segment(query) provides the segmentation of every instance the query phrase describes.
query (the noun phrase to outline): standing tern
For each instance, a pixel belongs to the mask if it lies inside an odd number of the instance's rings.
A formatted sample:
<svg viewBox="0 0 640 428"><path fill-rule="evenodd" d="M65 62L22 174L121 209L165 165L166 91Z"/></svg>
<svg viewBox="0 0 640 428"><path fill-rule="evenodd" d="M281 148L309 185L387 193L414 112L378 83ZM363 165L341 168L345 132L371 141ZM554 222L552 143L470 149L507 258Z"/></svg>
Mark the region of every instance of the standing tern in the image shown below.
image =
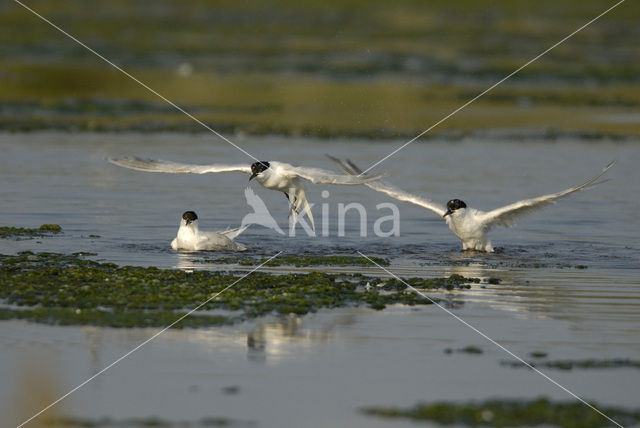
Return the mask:
<svg viewBox="0 0 640 428"><path fill-rule="evenodd" d="M471 250L493 252L493 248L486 235L492 228L498 225L508 227L512 226L516 220L536 210L554 203L559 199L597 184L596 181L610 168L616 163L612 161L602 171L582 184L559 192L523 200L486 212L472 208L468 208L465 202L459 199L450 199L445 207L426 198L406 192L385 181L381 180L365 183L370 188L396 199L418 205L434 212L445 219L446 223L453 232L462 242L463 250ZM349 174L366 177L362 170L349 160L344 161L328 155L326 156L335 163L344 171Z"/></svg>
<svg viewBox="0 0 640 428"><path fill-rule="evenodd" d="M247 247L232 241L239 235L249 226L217 232L200 232L198 224L198 215L193 211L187 211L183 213L179 229L176 237L171 243L172 249L176 251L208 251L223 250L244 251Z"/></svg>
<svg viewBox="0 0 640 428"><path fill-rule="evenodd" d="M122 167L141 171L152 172L177 173L189 173L200 174L237 171L250 174L249 181L255 178L264 188L283 192L289 201L290 205L290 215L294 214L294 222L300 212L306 212L315 232L315 227L312 213L306 197L304 185L300 178L316 183L351 185L365 184L383 177L383 175L360 177L349 175L339 175L327 170L310 167L297 167L283 162L267 161L259 161L250 165L244 164L237 164L233 165L221 164L202 165L177 163L170 161L147 159L136 157L123 157L119 158L107 158L109 162Z"/></svg>

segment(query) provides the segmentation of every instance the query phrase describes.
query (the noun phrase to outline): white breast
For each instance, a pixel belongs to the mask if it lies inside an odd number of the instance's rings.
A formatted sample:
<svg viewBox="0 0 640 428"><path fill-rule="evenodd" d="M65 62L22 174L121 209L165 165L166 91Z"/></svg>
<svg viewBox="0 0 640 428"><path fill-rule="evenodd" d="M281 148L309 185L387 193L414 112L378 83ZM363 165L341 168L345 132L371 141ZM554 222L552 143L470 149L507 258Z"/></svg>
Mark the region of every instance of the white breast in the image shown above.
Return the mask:
<svg viewBox="0 0 640 428"><path fill-rule="evenodd" d="M291 188L299 188L301 184L298 177L292 178L287 177L279 173L277 167L271 167L259 174L256 179L260 184L266 188L279 191L286 192L288 193Z"/></svg>
<svg viewBox="0 0 640 428"><path fill-rule="evenodd" d="M457 210L453 213L445 218L448 225L452 231L463 243L463 250L471 249L481 251L486 251L490 252L494 250L486 237L482 222L479 220L481 212L474 209L469 208Z"/></svg>

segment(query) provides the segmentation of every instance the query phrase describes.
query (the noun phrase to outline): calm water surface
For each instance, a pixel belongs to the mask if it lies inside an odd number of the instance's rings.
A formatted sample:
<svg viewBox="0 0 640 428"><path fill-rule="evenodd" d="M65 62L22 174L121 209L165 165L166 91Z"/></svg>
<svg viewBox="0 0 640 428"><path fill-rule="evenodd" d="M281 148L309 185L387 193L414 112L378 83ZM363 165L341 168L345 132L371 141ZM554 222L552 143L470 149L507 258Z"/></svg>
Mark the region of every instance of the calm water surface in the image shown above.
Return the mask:
<svg viewBox="0 0 640 428"><path fill-rule="evenodd" d="M317 225L327 222L330 237L282 236L261 227L252 227L237 239L249 247L248 254L269 256L278 252L354 255L356 251L392 259L392 270L404 276L459 275L501 279L500 284L429 294L441 298L455 313L523 358L533 351L547 352L549 359L622 358L640 359L640 206L638 195L640 148L632 143L564 141L552 142L433 142L413 144L380 166L395 184L443 203L456 196L476 208L489 209L527 197L557 191L583 182L614 158L619 163L605 175L609 181L529 217L510 229L496 229L492 235L496 255L461 254L460 244L440 218L418 207L399 203L401 236L383 239L372 235L374 220L390 213L375 206L392 200L361 186L308 186ZM158 417L170 420L197 420L206 416L226 417L267 426L388 426L389 422L360 415L359 407L375 405L410 406L420 401L549 396L564 401L572 397L537 374L499 364L512 358L436 306L394 307L378 312L364 308L324 311L304 317L273 317L231 327L167 332L65 400L57 410L58 414L96 418ZM62 225L64 236L32 240L0 240L0 253L23 251L96 252L95 259L118 263L172 268L217 267L192 263L204 254L178 255L169 248L183 210L197 211L203 231L236 227L250 210L244 199L247 175L237 173L198 176L143 173L122 169L105 162L106 156L139 155L196 163L250 161L241 152L207 135L157 134L0 134L0 225L34 227L48 222ZM153 334L157 329L118 329L87 327L53 327L14 321L0 322L0 395L2 426L13 426L39 410L37 400L24 399L30 373L42 373L54 397L66 392ZM261 160L280 160L296 164L333 168L323 153L351 158L362 166L369 166L403 142L382 143L251 137L233 140ZM638 407L639 369L546 371L550 376L581 397L607 405ZM337 203L361 202L368 210L368 237L361 237L356 213L347 216L346 236L338 237ZM288 208L283 196L250 183L284 228ZM462 348L470 344L482 348L483 354L445 353L446 348ZM359 270L365 274L384 275L373 267ZM321 204L326 204L329 216L323 219ZM393 426L413 426L394 421Z"/></svg>

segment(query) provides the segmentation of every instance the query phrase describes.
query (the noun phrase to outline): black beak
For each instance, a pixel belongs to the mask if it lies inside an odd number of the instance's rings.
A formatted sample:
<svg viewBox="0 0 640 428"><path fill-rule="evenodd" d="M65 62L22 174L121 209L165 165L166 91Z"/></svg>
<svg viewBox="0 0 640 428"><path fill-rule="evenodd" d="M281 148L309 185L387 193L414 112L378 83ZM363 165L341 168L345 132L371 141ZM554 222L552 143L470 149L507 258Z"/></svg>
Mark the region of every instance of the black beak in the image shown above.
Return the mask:
<svg viewBox="0 0 640 428"><path fill-rule="evenodd" d="M453 212L452 210L448 209L444 215L441 217L445 218L447 215L451 215Z"/></svg>
<svg viewBox="0 0 640 428"><path fill-rule="evenodd" d="M250 182L251 180L255 178L258 174L259 173L253 173L250 177L248 181Z"/></svg>

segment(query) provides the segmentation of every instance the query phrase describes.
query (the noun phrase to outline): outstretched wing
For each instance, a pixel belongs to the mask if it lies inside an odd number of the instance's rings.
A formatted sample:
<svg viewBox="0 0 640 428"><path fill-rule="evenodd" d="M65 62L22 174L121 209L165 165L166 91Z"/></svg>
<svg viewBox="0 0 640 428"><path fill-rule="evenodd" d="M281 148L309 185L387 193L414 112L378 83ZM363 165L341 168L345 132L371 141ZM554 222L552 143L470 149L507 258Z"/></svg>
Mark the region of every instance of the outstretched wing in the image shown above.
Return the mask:
<svg viewBox="0 0 640 428"><path fill-rule="evenodd" d="M483 227L487 230L496 225L510 226L518 219L534 211L554 203L559 199L581 190L597 185L596 181L609 169L615 164L615 160L606 166L602 171L582 184L556 193L544 195L539 197L523 200L485 213L478 219L483 223Z"/></svg>
<svg viewBox="0 0 640 428"><path fill-rule="evenodd" d="M151 172L176 173L190 173L199 174L238 171L251 174L251 169L249 165L236 165L214 164L208 165L186 164L156 159L145 159L133 156L133 157L110 158L106 159L111 163L126 168L140 171Z"/></svg>
<svg viewBox="0 0 640 428"><path fill-rule="evenodd" d="M402 190L391 184L383 180L377 180L364 183L366 186L379 192L384 193L393 198L398 200L415 204L421 206L434 212L441 217L445 214L446 210L444 206L438 204L426 198L415 195ZM349 160L344 161L329 155L325 155L331 160L341 169L348 174L356 176L361 176L362 170L351 161ZM363 177L368 177L368 174L364 174Z"/></svg>
<svg viewBox="0 0 640 428"><path fill-rule="evenodd" d="M340 175L328 170L312 167L296 167L286 163L278 162L271 162L271 167L275 168L279 174L292 178L297 176L308 180L315 184L320 183L330 184L353 185L365 184L374 180L380 179L383 175L361 177L350 175Z"/></svg>

